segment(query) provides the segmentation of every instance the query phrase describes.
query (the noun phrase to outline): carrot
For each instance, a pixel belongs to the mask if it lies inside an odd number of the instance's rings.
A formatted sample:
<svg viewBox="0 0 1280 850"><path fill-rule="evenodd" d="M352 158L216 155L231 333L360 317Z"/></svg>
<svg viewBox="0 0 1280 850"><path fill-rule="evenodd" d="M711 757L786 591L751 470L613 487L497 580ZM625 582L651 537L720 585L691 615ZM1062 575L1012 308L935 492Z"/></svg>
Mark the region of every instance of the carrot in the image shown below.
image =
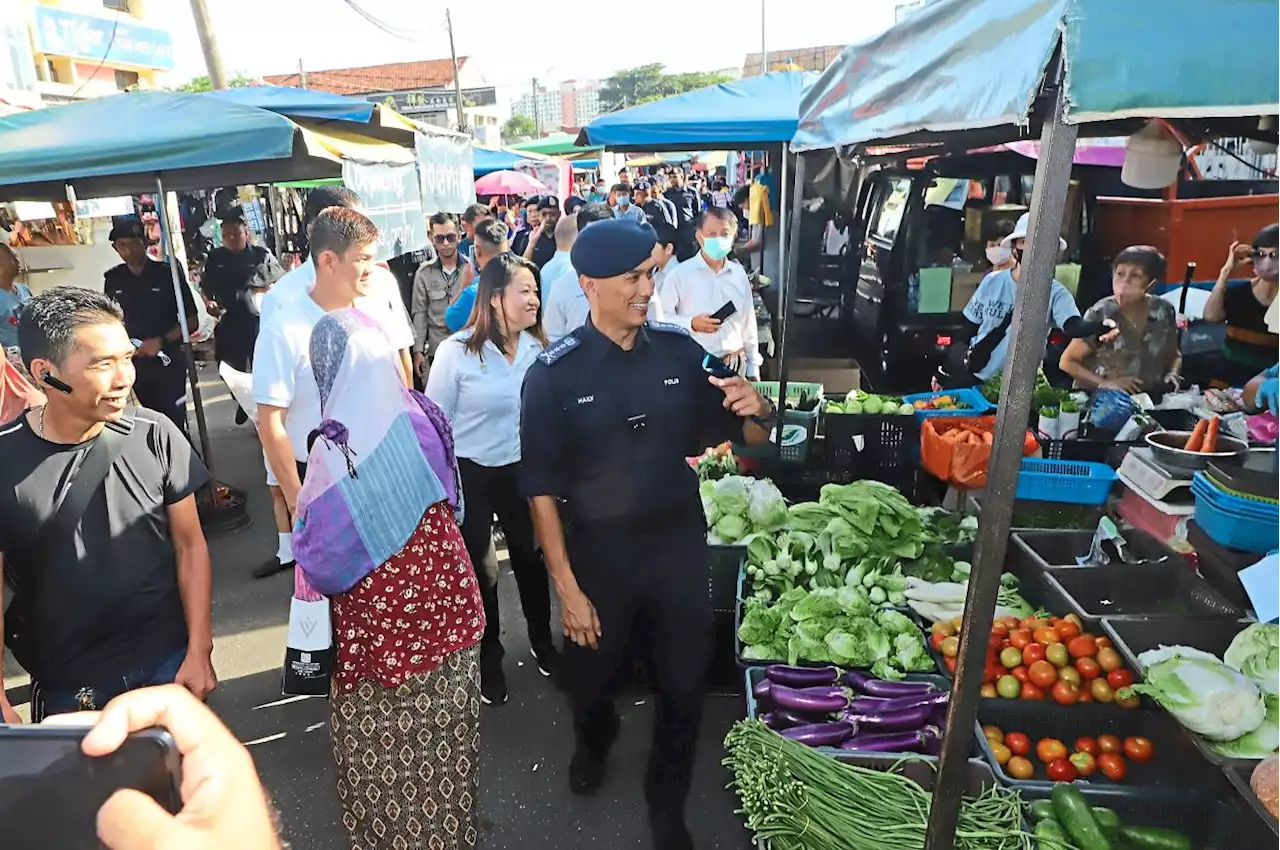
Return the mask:
<svg viewBox="0 0 1280 850"><path fill-rule="evenodd" d="M1203 445L1200 451L1207 453L1212 453L1217 451L1220 418L1215 416L1209 421Z"/></svg>
<svg viewBox="0 0 1280 850"><path fill-rule="evenodd" d="M1197 452L1201 451L1208 425L1208 421L1202 419L1197 423L1191 436L1186 443L1184 447L1185 451Z"/></svg>

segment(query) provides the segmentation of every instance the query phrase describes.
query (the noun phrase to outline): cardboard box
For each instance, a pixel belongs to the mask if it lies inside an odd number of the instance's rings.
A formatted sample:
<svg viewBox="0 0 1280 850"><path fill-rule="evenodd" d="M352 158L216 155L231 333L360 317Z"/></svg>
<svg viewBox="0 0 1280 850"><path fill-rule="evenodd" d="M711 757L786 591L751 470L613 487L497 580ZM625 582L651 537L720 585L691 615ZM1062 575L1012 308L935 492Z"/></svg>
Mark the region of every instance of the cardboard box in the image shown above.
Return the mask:
<svg viewBox="0 0 1280 850"><path fill-rule="evenodd" d="M855 360L844 358L829 359L807 358L796 358L787 360L787 373L789 381L800 381L815 382L823 384L826 396L830 398L842 396L852 390L861 388L861 372L860 367Z"/></svg>
<svg viewBox="0 0 1280 850"><path fill-rule="evenodd" d="M985 272L969 272L953 275L951 286L951 299L950 308L952 312L958 312L963 310L985 276Z"/></svg>

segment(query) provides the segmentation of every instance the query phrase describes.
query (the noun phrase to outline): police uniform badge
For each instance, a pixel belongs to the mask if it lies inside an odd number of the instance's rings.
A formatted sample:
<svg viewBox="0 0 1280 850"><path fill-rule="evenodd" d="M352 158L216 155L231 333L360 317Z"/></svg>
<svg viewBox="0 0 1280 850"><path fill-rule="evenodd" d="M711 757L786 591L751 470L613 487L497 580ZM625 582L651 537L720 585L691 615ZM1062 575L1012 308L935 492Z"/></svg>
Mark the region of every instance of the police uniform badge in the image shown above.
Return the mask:
<svg viewBox="0 0 1280 850"><path fill-rule="evenodd" d="M571 334L562 338L538 355L538 359L548 366L554 365L559 359L579 345L579 340Z"/></svg>

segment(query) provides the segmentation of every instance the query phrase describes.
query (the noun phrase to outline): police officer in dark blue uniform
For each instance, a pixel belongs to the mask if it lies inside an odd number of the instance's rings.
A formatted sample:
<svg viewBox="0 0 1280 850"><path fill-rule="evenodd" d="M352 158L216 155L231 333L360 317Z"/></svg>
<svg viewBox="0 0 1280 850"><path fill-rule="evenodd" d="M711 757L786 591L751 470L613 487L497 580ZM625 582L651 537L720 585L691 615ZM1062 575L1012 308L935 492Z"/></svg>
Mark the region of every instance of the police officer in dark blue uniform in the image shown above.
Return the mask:
<svg viewBox="0 0 1280 850"><path fill-rule="evenodd" d="M634 619L642 613L653 622L652 658L657 676L658 696L645 790L656 849L677 850L693 847L684 817L700 717L704 678L711 654L713 613L708 595L708 554L696 475L684 459L726 439L763 444L777 412L742 379L708 374L703 350L681 327L645 322L649 301L654 295L653 228L628 220L604 220L581 230L570 257L591 306L589 321L547 349L526 375L521 421L522 483L560 604L565 637L561 683L571 698L577 742L568 774L573 792L588 795L603 783L607 753L620 727L608 687L626 651Z"/></svg>

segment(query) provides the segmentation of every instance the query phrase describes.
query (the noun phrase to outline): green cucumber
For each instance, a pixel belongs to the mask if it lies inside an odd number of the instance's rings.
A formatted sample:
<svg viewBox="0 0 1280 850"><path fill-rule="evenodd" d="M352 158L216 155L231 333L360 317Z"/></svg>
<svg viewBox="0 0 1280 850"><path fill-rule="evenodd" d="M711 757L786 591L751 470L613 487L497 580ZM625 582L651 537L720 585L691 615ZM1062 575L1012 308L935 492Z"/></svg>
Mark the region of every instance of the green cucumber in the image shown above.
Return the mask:
<svg viewBox="0 0 1280 850"><path fill-rule="evenodd" d="M1040 850L1071 850L1074 846L1067 838L1062 828L1056 820L1051 817L1038 822L1035 827L1034 836Z"/></svg>
<svg viewBox="0 0 1280 850"><path fill-rule="evenodd" d="M1114 841L1118 836L1122 827L1122 823L1120 818L1117 813L1108 808L1102 807L1093 807L1092 812L1101 829L1107 838Z"/></svg>
<svg viewBox="0 0 1280 850"><path fill-rule="evenodd" d="M1120 834L1123 840L1135 850L1192 850L1192 844L1189 838L1183 834L1173 830L1158 827L1136 826L1126 826L1121 829Z"/></svg>
<svg viewBox="0 0 1280 850"><path fill-rule="evenodd" d="M1029 806L1030 817L1034 822L1038 822L1046 820L1055 820L1056 816L1054 812L1052 801L1045 799L1032 801Z"/></svg>
<svg viewBox="0 0 1280 850"><path fill-rule="evenodd" d="M1111 843L1102 830L1089 805L1079 790L1066 783L1057 783L1050 794L1054 810L1059 822L1070 839L1082 850L1112 850Z"/></svg>

